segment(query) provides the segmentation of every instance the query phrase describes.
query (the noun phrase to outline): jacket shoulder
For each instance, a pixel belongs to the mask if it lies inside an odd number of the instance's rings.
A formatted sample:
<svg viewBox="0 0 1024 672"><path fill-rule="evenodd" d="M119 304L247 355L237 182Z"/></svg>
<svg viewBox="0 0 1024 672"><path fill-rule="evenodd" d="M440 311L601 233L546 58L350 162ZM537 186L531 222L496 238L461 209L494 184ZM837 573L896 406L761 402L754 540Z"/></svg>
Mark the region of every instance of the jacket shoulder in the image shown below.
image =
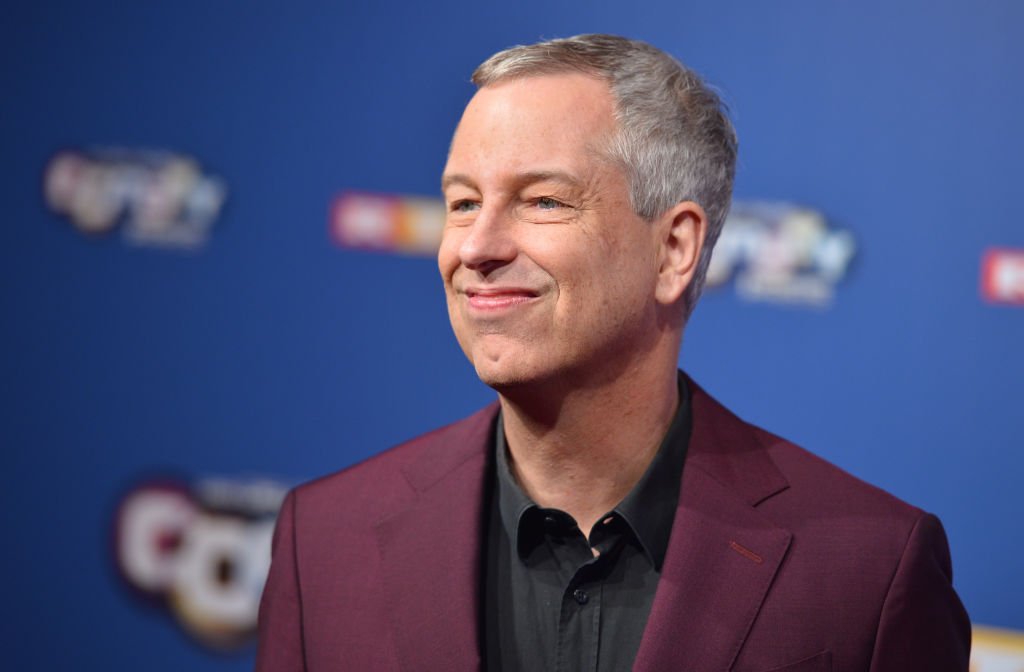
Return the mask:
<svg viewBox="0 0 1024 672"><path fill-rule="evenodd" d="M885 519L909 530L924 512L887 492L849 473L840 467L788 440L740 418L697 385L691 381L695 416L691 452L699 453L693 457L718 478L744 494L749 502L766 511L773 511L800 519L804 515L818 518L832 514L843 516L860 513L869 518Z"/></svg>
<svg viewBox="0 0 1024 672"><path fill-rule="evenodd" d="M835 669L905 670L966 670L970 636L969 619L952 585L952 568L947 538L938 518L863 480L802 447L739 418L710 398L702 398L704 448L708 455L701 463L719 480L743 494L767 522L789 533L790 545L739 660L738 669L765 669L781 659L796 659L814 650L829 649ZM800 639L794 638L793 623L800 623Z"/></svg>
<svg viewBox="0 0 1024 672"><path fill-rule="evenodd" d="M789 483L789 495L806 506L812 506L819 516L831 513L846 515L855 515L885 519L908 530L925 514L921 509L858 477L816 454L788 440L751 424L752 430L775 464Z"/></svg>
<svg viewBox="0 0 1024 672"><path fill-rule="evenodd" d="M405 496L417 490L435 474L440 474L486 449L497 408L494 403L465 418L413 438L355 464L297 486L294 490L295 506L303 510L346 507L353 513L366 513L367 508Z"/></svg>

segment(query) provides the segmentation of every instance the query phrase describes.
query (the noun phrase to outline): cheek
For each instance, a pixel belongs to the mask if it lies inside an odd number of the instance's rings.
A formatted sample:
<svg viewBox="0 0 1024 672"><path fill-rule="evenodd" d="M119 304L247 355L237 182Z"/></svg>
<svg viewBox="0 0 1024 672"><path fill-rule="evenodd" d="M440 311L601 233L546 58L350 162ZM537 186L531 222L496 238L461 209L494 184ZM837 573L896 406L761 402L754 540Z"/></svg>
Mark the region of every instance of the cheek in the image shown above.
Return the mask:
<svg viewBox="0 0 1024 672"><path fill-rule="evenodd" d="M657 280L656 263L651 257L650 249L641 245L635 245L629 240L617 240L601 250L601 254L587 260L586 272L579 272L580 281L587 281L586 285L579 284L575 289L583 294L586 305L582 308L594 316L597 321L613 323L623 320L637 320L653 299Z"/></svg>
<svg viewBox="0 0 1024 672"><path fill-rule="evenodd" d="M459 256L458 252L460 244L459 233L451 230L446 230L444 234L438 251L438 255L437 259L439 271L446 286L450 284L453 275L459 265Z"/></svg>

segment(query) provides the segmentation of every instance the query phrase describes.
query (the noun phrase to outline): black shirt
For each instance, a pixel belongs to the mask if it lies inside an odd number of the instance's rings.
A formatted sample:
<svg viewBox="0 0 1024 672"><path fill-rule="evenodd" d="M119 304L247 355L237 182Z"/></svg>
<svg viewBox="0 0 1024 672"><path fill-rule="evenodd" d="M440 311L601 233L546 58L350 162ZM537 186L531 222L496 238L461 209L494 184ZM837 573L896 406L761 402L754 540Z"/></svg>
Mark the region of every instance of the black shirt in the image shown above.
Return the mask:
<svg viewBox="0 0 1024 672"><path fill-rule="evenodd" d="M595 525L588 540L570 515L560 510L540 508L525 495L510 472L501 416L498 420L495 439L495 476L488 521L484 611L485 658L489 672L587 671L607 672L631 669L652 604L678 501L680 484L691 428L690 398L683 378L679 375L679 408L655 457L631 492Z"/></svg>

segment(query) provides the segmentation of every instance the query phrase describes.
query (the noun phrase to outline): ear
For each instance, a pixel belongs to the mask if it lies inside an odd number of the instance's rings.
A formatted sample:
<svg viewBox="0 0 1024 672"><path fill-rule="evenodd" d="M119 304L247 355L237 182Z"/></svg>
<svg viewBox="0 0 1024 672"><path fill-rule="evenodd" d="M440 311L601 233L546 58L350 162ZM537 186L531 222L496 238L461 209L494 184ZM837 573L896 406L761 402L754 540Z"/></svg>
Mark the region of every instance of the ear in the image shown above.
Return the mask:
<svg viewBox="0 0 1024 672"><path fill-rule="evenodd" d="M659 237L659 267L656 297L661 304L670 305L680 301L694 276L707 231L707 216L702 207L694 201L683 201L670 208L658 218L655 228Z"/></svg>

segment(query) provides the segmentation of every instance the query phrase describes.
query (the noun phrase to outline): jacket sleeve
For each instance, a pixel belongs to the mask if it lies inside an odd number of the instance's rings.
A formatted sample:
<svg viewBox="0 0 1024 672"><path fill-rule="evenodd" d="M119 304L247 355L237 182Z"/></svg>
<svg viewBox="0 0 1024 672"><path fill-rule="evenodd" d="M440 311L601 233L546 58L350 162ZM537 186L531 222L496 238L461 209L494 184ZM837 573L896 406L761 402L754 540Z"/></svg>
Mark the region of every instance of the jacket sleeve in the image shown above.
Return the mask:
<svg viewBox="0 0 1024 672"><path fill-rule="evenodd" d="M279 512L272 543L272 558L267 580L262 595L258 618L258 645L255 672L302 672L306 670L303 646L301 598L296 557L295 534L295 492L291 491L286 497Z"/></svg>
<svg viewBox="0 0 1024 672"><path fill-rule="evenodd" d="M971 633L969 618L952 585L951 560L946 537L940 521L930 513L919 518L910 534L883 605L872 660L870 672L968 672Z"/></svg>

